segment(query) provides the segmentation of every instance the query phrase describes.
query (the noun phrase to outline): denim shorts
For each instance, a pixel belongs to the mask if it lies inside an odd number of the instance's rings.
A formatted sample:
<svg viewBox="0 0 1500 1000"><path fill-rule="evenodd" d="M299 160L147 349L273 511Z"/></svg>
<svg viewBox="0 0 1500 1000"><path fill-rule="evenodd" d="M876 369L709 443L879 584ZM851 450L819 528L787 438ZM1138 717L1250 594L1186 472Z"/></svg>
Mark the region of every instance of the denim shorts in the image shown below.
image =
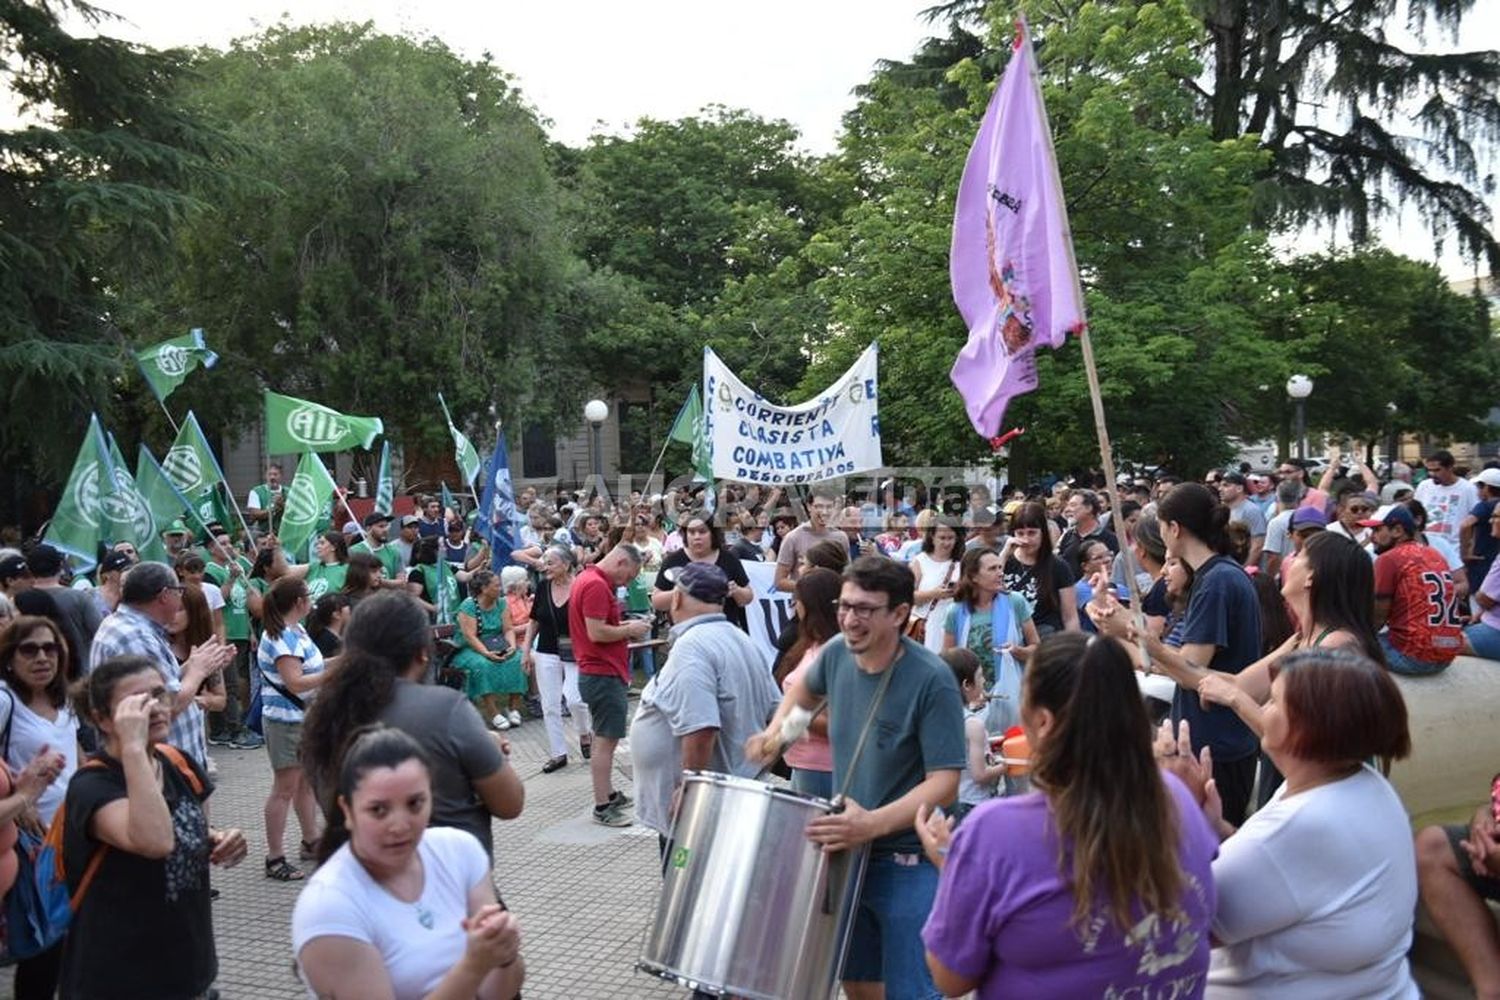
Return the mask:
<svg viewBox="0 0 1500 1000"><path fill-rule="evenodd" d="M1480 622L1469 626L1464 631L1464 635L1475 656L1486 659L1500 661L1500 630Z"/></svg>
<svg viewBox="0 0 1500 1000"><path fill-rule="evenodd" d="M1430 676L1441 672L1448 666L1447 662L1438 663L1419 660L1402 653L1393 646L1387 633L1383 632L1377 635L1391 672L1407 676Z"/></svg>
<svg viewBox="0 0 1500 1000"><path fill-rule="evenodd" d="M940 879L937 869L921 854L893 854L889 852L870 856L841 978L853 982L884 982L886 996L892 1000L937 1000L941 995L934 984L927 966L921 932L929 915Z"/></svg>

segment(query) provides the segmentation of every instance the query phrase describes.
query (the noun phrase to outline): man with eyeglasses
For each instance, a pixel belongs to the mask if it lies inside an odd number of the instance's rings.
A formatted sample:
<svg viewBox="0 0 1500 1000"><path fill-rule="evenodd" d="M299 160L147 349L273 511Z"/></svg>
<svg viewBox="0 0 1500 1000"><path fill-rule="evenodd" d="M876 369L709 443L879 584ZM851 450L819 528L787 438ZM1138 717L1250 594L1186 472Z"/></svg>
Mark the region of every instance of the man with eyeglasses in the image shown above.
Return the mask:
<svg viewBox="0 0 1500 1000"><path fill-rule="evenodd" d="M1336 503L1334 519L1326 528L1331 532L1344 535L1363 547L1370 541L1370 529L1362 524L1378 509L1378 495L1363 490L1357 483L1347 483L1336 494Z"/></svg>
<svg viewBox="0 0 1500 1000"><path fill-rule="evenodd" d="M939 875L923 854L914 826L919 806L946 807L956 798L960 770L965 766L963 707L951 670L934 653L902 634L913 602L914 579L908 567L883 556L865 556L848 566L836 609L841 634L828 642L804 675L790 688L767 729L750 739L747 754L767 764L803 732L821 698L828 702L828 736L832 747L834 787L842 791L844 810L812 820L806 833L828 852L870 845L870 854L842 976L844 992L849 999L936 997L920 935L936 892Z"/></svg>
<svg viewBox="0 0 1500 1000"><path fill-rule="evenodd" d="M108 659L123 655L140 655L151 659L173 694L169 742L205 767L208 761L204 713L194 700L205 683L233 660L235 648L215 635L193 649L186 662L179 665L171 647L167 631L182 606L183 587L172 568L158 562L143 562L131 568L124 576L119 607L98 627L87 664L89 672Z"/></svg>
<svg viewBox="0 0 1500 1000"><path fill-rule="evenodd" d="M848 539L840 529L831 525L837 506L837 496L825 488L814 488L808 510L808 522L799 525L784 537L778 553L774 584L777 589L788 592L794 591L802 556L818 542L831 540L848 545Z"/></svg>

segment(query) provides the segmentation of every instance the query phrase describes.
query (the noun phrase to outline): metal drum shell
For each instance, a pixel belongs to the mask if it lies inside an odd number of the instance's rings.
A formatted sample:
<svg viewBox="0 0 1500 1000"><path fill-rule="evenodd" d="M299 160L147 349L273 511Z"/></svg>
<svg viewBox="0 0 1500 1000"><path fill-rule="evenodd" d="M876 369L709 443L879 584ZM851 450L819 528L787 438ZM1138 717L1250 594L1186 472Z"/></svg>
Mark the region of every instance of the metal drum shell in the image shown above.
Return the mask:
<svg viewBox="0 0 1500 1000"><path fill-rule="evenodd" d="M858 900L869 848L827 854L805 837L810 820L834 811L830 802L757 781L709 772L685 772L682 802L674 825L658 905L636 968L711 994L759 1000L823 1000L834 995Z"/></svg>

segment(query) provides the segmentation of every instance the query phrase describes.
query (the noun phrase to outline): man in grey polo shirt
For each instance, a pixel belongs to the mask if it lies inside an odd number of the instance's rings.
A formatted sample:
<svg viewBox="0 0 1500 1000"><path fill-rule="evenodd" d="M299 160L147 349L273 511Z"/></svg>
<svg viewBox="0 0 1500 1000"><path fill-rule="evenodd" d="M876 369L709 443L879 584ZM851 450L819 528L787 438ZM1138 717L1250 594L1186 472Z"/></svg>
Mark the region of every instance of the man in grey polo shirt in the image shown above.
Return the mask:
<svg viewBox="0 0 1500 1000"><path fill-rule="evenodd" d="M631 754L635 766L636 820L658 832L662 848L671 829L673 798L681 784L683 769L702 770L753 778L762 766L746 759L744 748L750 736L764 728L782 697L762 653L749 637L725 617L722 606L729 589L728 577L716 565L692 562L676 570L670 613L675 624L670 633L670 652L665 664L643 689L631 730Z"/></svg>

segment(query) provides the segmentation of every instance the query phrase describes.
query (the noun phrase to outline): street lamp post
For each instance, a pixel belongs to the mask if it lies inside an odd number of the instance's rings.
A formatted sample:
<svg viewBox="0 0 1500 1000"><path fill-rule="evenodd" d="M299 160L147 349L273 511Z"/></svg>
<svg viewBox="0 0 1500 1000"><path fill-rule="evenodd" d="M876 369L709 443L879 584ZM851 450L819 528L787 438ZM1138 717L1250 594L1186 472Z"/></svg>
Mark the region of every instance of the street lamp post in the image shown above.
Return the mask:
<svg viewBox="0 0 1500 1000"><path fill-rule="evenodd" d="M1388 419L1387 468L1393 470L1397 460L1397 451L1399 444L1399 436L1396 423L1396 415L1399 409L1398 405L1392 401L1386 404ZM1394 479L1394 471L1390 471L1389 475Z"/></svg>
<svg viewBox="0 0 1500 1000"><path fill-rule="evenodd" d="M592 399L584 407L584 418L592 427L593 473L602 488L603 478L602 443L602 424L609 416L609 407L603 400Z"/></svg>
<svg viewBox="0 0 1500 1000"><path fill-rule="evenodd" d="M1299 460L1306 460L1306 450L1305 401L1312 391L1314 383L1310 377L1302 374L1294 374L1286 382L1286 392L1295 404L1295 434L1297 442L1297 456Z"/></svg>

